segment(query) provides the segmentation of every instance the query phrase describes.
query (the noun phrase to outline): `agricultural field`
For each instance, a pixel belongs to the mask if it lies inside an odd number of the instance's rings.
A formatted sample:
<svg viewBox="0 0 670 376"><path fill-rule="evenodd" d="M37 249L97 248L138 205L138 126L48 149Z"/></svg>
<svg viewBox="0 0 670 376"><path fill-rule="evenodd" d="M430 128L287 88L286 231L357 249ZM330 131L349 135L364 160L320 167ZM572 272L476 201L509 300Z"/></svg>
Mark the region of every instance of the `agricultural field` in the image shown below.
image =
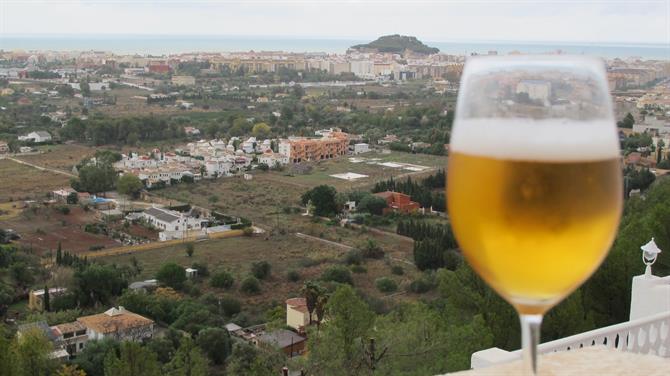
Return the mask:
<svg viewBox="0 0 670 376"><path fill-rule="evenodd" d="M29 199L44 198L48 192L70 185L68 176L62 175L47 171L43 171L6 159L0 159L0 202L12 201L22 199Z"/></svg>
<svg viewBox="0 0 670 376"><path fill-rule="evenodd" d="M194 184L182 184L157 191L154 194L168 199L210 208L234 215L246 217L261 225L276 222L280 219L286 220L284 211L291 207L296 208L301 205L300 198L305 191L322 184L332 185L340 191L357 190L368 190L378 181L392 177L399 178L404 176L421 177L445 166L447 157L394 152L389 154L375 153L366 153L364 158L377 158L381 163L390 162L405 163L429 167L421 172L408 171L401 168L387 167L376 164L354 163L347 157L312 164L312 169L308 174L291 173L289 168L282 172L272 171L266 172L254 171L252 180L244 180L240 177L232 177L213 180L204 180ZM368 177L350 181L336 178L329 175L350 172L368 175Z"/></svg>
<svg viewBox="0 0 670 376"><path fill-rule="evenodd" d="M3 228L9 228L15 230L21 237L18 243L28 247L40 254L56 249L60 241L63 249L75 253L87 251L92 247L109 247L120 246L118 242L103 234L94 234L84 231L84 225L99 222L94 211L85 211L82 207L75 205L69 205L69 213L65 214L56 207L28 207L10 217L3 219Z"/></svg>
<svg viewBox="0 0 670 376"><path fill-rule="evenodd" d="M19 155L15 158L46 168L55 169L71 173L73 167L79 163L84 158L93 156L97 149L95 148L78 144L62 144L60 145L49 145L41 146L37 149L41 152L39 154L25 155Z"/></svg>
<svg viewBox="0 0 670 376"><path fill-rule="evenodd" d="M291 233L282 235L241 237L205 241L195 243L195 251L192 257L186 256L185 245L174 245L163 248L128 254L99 258L98 261L120 264L131 264L134 258L143 269L136 280L153 278L162 264L166 262L175 262L185 267L189 267L194 263L207 264L210 274L219 270L227 270L235 276L235 285L229 290L214 288L209 285L206 279L198 286L202 292L212 292L216 294L230 293L243 300L245 305L259 309L266 309L268 304L275 305L287 298L298 295L304 281L318 278L324 270L333 265L343 265L341 260L347 251L340 247L324 243L318 240L300 238ZM387 258L377 260L369 259L362 262L366 272L352 274L355 286L374 298L381 298L387 295L378 291L375 286L375 279L386 275L397 281L401 292L419 273L414 266L401 261L400 257L406 256L406 251L383 246L387 254ZM272 267L271 277L262 282L262 290L260 294L250 296L238 291L239 282L250 273L251 264L260 260L268 261ZM300 280L293 282L287 279L286 273L293 270L300 274ZM391 274L392 265L401 265L405 273L400 276ZM413 299L413 297L400 294L389 299L396 300Z"/></svg>

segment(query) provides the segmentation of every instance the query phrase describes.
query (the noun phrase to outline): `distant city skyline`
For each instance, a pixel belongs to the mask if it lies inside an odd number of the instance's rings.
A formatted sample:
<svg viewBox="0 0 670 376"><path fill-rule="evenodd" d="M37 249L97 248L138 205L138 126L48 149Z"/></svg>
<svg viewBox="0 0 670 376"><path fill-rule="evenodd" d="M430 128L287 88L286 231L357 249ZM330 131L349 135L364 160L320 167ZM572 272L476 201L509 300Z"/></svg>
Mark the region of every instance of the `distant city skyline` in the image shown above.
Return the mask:
<svg viewBox="0 0 670 376"><path fill-rule="evenodd" d="M110 36L121 35L213 35L222 36L370 40L382 35L393 34L413 35L424 41L481 41L642 44L667 44L670 48L670 0L640 1L633 4L622 1L523 1L394 1L232 1L198 0L194 1L154 0L131 1L127 0L65 0L53 2L35 1L0 0L0 38L4 35Z"/></svg>

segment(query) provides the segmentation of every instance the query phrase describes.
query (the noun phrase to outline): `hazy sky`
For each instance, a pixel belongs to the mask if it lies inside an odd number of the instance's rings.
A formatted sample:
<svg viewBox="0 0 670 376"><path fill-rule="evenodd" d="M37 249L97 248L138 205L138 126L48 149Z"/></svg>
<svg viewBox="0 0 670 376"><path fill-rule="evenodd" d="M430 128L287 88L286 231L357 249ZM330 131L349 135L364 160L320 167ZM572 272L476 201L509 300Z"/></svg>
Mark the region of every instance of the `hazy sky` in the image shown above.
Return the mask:
<svg viewBox="0 0 670 376"><path fill-rule="evenodd" d="M670 0L590 1L527 1L523 0L511 1L409 1L388 0L384 1L252 1L198 0L193 1L72 0L36 1L26 0L0 0L0 36L12 34L75 34L83 37L92 34L195 34L241 36L261 36L350 39L371 39L380 35L397 33L411 35L430 41L473 40L663 43L670 45Z"/></svg>

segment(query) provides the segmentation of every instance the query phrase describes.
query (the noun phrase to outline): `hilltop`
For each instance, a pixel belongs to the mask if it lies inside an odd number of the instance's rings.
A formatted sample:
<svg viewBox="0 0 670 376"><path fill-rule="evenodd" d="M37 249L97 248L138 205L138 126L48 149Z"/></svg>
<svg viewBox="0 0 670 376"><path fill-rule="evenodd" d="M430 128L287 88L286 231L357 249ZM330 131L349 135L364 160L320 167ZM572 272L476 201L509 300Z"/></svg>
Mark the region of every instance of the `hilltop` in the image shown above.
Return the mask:
<svg viewBox="0 0 670 376"><path fill-rule="evenodd" d="M406 51L410 51L415 53L428 55L440 52L438 48L430 47L426 45L413 36L404 36L396 34L392 35L383 36L374 41L367 44L361 44L350 47L351 49L361 51L387 52L394 53L398 53L402 54Z"/></svg>

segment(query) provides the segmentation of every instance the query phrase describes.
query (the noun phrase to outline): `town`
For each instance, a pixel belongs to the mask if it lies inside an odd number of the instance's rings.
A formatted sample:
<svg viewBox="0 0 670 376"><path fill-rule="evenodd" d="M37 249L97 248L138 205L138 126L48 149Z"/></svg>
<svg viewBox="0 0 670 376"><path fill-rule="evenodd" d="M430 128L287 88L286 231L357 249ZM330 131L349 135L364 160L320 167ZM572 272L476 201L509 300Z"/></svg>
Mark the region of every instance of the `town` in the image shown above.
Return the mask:
<svg viewBox="0 0 670 376"><path fill-rule="evenodd" d="M352 374L433 374L470 369L472 353L496 347L507 352L518 348L517 321L512 308L481 282L461 256L446 208L446 171L460 79L469 56L443 53L411 36L387 35L367 44L353 45L344 53L262 51L173 53L160 56L100 51L0 50L0 359L13 359L13 367L28 367L30 354L37 354L32 375L125 375L123 367L136 366L142 374L199 375L339 375L346 367ZM626 201L621 228L604 269L545 318L544 342L629 320L628 309L609 304L631 294L630 280L644 271L636 248L653 236L661 248L670 245L667 231L658 228L668 223L670 148L670 61L625 55L604 60L617 123ZM511 78L515 100L526 105L548 105L577 110L581 104L567 102L548 81ZM670 271L667 255L661 252L653 271L664 276ZM560 56L565 52L553 48L542 52ZM495 49L481 55L499 55Z"/></svg>

